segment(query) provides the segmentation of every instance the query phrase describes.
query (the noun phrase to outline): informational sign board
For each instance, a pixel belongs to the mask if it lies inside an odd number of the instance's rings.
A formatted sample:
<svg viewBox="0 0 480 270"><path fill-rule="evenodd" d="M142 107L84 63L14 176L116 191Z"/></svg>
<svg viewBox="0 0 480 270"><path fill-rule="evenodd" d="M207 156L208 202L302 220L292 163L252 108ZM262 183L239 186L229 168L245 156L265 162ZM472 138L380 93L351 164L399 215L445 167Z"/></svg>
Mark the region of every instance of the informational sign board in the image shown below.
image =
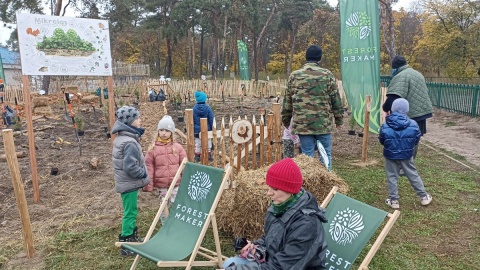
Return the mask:
<svg viewBox="0 0 480 270"><path fill-rule="evenodd" d="M38 14L17 13L17 25L22 71L23 75L73 75L96 76L112 76L112 67L108 21L104 20L67 17L38 15Z"/></svg>

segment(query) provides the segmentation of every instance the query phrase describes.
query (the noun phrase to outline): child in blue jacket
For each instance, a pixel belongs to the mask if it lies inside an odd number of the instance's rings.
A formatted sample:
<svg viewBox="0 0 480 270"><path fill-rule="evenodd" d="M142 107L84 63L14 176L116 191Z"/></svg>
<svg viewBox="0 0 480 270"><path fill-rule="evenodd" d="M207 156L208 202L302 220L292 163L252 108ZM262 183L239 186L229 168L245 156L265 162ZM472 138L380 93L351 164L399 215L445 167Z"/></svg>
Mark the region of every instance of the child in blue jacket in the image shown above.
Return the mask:
<svg viewBox="0 0 480 270"><path fill-rule="evenodd" d="M206 104L207 97L206 93L197 90L194 95L197 103L193 109L194 132L195 142L195 161L200 161L201 149L201 140L199 135L200 133L200 118L207 118L208 131L212 130L214 115L213 111L210 106ZM208 139L208 143L209 161L212 161L213 159L211 155L212 141L211 139Z"/></svg>
<svg viewBox="0 0 480 270"><path fill-rule="evenodd" d="M432 200L432 196L427 193L423 183L414 165L413 159L413 155L415 147L419 142L421 137L421 133L418 125L415 121L408 118L407 114L409 110L409 104L407 100L402 98L397 98L393 103L391 109L392 113L386 117L386 121L382 126L380 131L379 138L380 143L384 146L383 154L385 158L385 167L388 184L389 196L386 200L386 204L395 209L399 208L398 182L400 169L403 169L405 175L421 200L422 205L428 205Z"/></svg>

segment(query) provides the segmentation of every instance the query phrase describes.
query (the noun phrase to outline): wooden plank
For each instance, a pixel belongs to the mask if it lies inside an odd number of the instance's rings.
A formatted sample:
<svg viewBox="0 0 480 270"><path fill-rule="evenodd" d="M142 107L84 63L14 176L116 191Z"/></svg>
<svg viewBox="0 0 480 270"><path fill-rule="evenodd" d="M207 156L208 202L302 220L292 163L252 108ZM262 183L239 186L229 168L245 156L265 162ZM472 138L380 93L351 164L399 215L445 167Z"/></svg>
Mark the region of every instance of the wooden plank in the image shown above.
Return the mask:
<svg viewBox="0 0 480 270"><path fill-rule="evenodd" d="M264 153L265 135L264 118L262 114L260 117L260 155L260 161L259 167L262 168L264 164Z"/></svg>
<svg viewBox="0 0 480 270"><path fill-rule="evenodd" d="M362 150L362 162L366 163L367 157L367 148L368 142L369 126L369 122L371 107L371 95L367 95L365 98L365 104L366 102L364 117L364 129L363 133L364 133L363 137Z"/></svg>
<svg viewBox="0 0 480 270"><path fill-rule="evenodd" d="M273 104L274 121L275 147L275 153L276 153L275 157L275 161L278 161L282 159L282 154L281 139L282 135L281 130L282 125L281 120L281 114L280 109L281 111L281 106L278 102Z"/></svg>
<svg viewBox="0 0 480 270"><path fill-rule="evenodd" d="M193 110L191 109L186 109L185 112L186 125L187 133L187 157L189 162L193 162L194 160L194 146L195 142L194 137L194 133L193 114Z"/></svg>
<svg viewBox="0 0 480 270"><path fill-rule="evenodd" d="M110 130L112 130L115 122L115 103L114 98L115 100L114 93L114 86L113 76L109 76L107 80L108 90L108 100L109 100L108 104L109 114L109 118ZM112 146L113 148L113 142L116 136L116 134L111 134L111 138Z"/></svg>
<svg viewBox="0 0 480 270"><path fill-rule="evenodd" d="M268 130L267 135L267 160L268 164L272 164L272 158L273 160L272 153L272 139L274 124L274 118L273 114L268 114L267 117L267 126Z"/></svg>
<svg viewBox="0 0 480 270"><path fill-rule="evenodd" d="M216 119L215 116L213 120L212 131L213 137L212 144L214 148L213 157L214 161L214 167L217 167L218 157L218 149L217 136L216 123Z"/></svg>
<svg viewBox="0 0 480 270"><path fill-rule="evenodd" d="M35 145L35 137L33 129L32 110L30 95L30 85L29 76L25 75L22 75L23 90L24 102L24 109L26 118L28 138L30 164L32 178L33 194L35 204L40 202L39 188L37 170L37 165Z"/></svg>
<svg viewBox="0 0 480 270"><path fill-rule="evenodd" d="M208 122L207 118L200 118L200 125L201 131L200 129L201 149L201 162L203 165L207 165L208 163L208 156L209 152L208 145L208 134L207 136L208 128Z"/></svg>
<svg viewBox="0 0 480 270"><path fill-rule="evenodd" d="M22 233L24 240L24 245L28 258L31 258L35 256L35 251L31 226L30 218L22 179L21 178L19 166L16 154L14 141L13 136L13 129L7 129L2 131L3 140L8 166L10 173L16 199L17 205L21 220L22 228Z"/></svg>
<svg viewBox="0 0 480 270"><path fill-rule="evenodd" d="M257 148L255 143L252 148L252 169L255 170L256 170L257 166L256 152ZM257 129L255 115L253 115L252 122L253 129L252 136L252 142L256 142L257 134Z"/></svg>
<svg viewBox="0 0 480 270"><path fill-rule="evenodd" d="M221 144L222 160L222 167L225 167L226 163L226 156L225 139L225 119L226 118L222 117L221 128L221 135L220 140Z"/></svg>

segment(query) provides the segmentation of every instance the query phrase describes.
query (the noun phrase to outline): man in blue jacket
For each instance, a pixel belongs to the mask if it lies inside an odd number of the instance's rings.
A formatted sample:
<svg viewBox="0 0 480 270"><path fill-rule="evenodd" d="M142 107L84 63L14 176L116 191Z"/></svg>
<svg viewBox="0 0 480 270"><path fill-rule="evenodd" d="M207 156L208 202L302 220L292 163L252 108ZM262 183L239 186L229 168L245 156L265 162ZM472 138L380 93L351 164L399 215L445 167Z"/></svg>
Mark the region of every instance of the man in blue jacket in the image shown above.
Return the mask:
<svg viewBox="0 0 480 270"><path fill-rule="evenodd" d="M407 115L409 111L409 104L407 100L402 98L395 99L391 107L391 114L387 116L386 121L382 126L380 131L379 138L380 143L384 146L383 154L385 158L385 167L388 184L389 196L386 200L386 204L395 209L399 208L398 182L400 169L403 169L405 175L421 200L422 205L428 205L432 200L432 196L427 193L423 183L415 167L413 160L413 156L415 147L419 142L421 137L421 133L418 125L415 121L410 119Z"/></svg>

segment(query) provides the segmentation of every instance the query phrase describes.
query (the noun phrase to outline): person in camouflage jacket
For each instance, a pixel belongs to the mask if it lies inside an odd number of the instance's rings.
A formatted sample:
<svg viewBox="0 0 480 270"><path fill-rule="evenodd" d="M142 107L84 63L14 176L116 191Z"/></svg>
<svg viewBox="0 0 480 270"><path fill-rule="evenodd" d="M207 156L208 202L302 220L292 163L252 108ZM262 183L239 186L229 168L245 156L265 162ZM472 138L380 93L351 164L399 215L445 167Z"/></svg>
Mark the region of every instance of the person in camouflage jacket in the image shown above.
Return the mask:
<svg viewBox="0 0 480 270"><path fill-rule="evenodd" d="M302 152L309 156L314 157L317 140L320 141L325 149L329 160L329 171L331 168L331 134L334 122L337 128L341 127L343 123L343 103L339 93L334 75L327 69L320 67L319 63L322 57L322 49L317 45L310 45L306 52L306 64L298 70L291 73L288 81L288 85L283 102L282 115L282 122L285 127L288 127L293 117L293 125L292 134L299 135L300 141L300 145Z"/></svg>

